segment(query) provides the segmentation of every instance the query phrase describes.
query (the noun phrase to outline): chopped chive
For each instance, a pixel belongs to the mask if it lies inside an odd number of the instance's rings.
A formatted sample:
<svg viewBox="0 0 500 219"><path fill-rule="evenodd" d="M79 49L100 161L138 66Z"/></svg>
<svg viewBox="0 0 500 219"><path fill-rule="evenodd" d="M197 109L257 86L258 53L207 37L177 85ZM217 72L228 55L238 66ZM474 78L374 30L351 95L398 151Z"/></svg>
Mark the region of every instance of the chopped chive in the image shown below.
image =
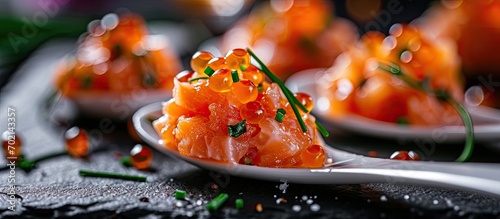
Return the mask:
<svg viewBox="0 0 500 219"><path fill-rule="evenodd" d="M85 170L79 170L79 175L82 176L97 177L110 178L119 179L136 181L145 182L147 178L148 177L131 175L124 174L120 174L104 172L97 172Z"/></svg>
<svg viewBox="0 0 500 219"><path fill-rule="evenodd" d="M465 145L463 150L461 154L455 161L459 162L463 162L468 160L472 154L474 147L474 134L472 122L469 112L462 105L452 98L452 97L445 89L430 90L430 87L426 85L428 81L421 82L417 81L401 71L400 67L393 63L390 63L390 65L381 64L377 67L387 72L391 73L399 77L403 81L413 87L423 92L434 94L438 100L448 102L459 114L464 124L466 130L466 134Z"/></svg>
<svg viewBox="0 0 500 219"><path fill-rule="evenodd" d="M229 124L228 128L229 136L237 138L238 137L244 133L246 132L246 120L242 120L242 121L236 124L237 125L230 126Z"/></svg>
<svg viewBox="0 0 500 219"><path fill-rule="evenodd" d="M247 70L248 66L246 66L242 64L240 66L240 70L243 72Z"/></svg>
<svg viewBox="0 0 500 219"><path fill-rule="evenodd" d="M208 65L204 71L204 73L210 77L211 76L212 76L215 71L209 66Z"/></svg>
<svg viewBox="0 0 500 219"><path fill-rule="evenodd" d="M199 77L195 78L192 78L187 81L190 82L190 83L195 81L205 79L209 79L209 77Z"/></svg>
<svg viewBox="0 0 500 219"><path fill-rule="evenodd" d="M244 207L244 203L243 199L236 199L235 201L235 205L237 209L242 209Z"/></svg>
<svg viewBox="0 0 500 219"><path fill-rule="evenodd" d="M276 113L275 120L279 122L280 123L282 123L285 115L286 113L286 112L283 108L279 108Z"/></svg>
<svg viewBox="0 0 500 219"><path fill-rule="evenodd" d="M92 78L89 76L84 76L82 79L81 84L82 82L81 86L82 84L82 88L89 88L92 82Z"/></svg>
<svg viewBox="0 0 500 219"><path fill-rule="evenodd" d="M408 118L403 116L401 117L399 117L396 119L396 123L400 125L408 125L409 123Z"/></svg>
<svg viewBox="0 0 500 219"><path fill-rule="evenodd" d="M263 89L263 84L261 83L257 86L258 92L258 93L262 93Z"/></svg>
<svg viewBox="0 0 500 219"><path fill-rule="evenodd" d="M233 70L231 73L232 78L233 82L239 82L239 77L238 72L237 70Z"/></svg>
<svg viewBox="0 0 500 219"><path fill-rule="evenodd" d="M182 190L175 190L175 198L178 199L185 199L186 195L186 192Z"/></svg>
<svg viewBox="0 0 500 219"><path fill-rule="evenodd" d="M290 105L300 125L303 132L307 132L307 127L300 114L300 113L297 108L294 99L293 101L294 96L289 91L281 80L269 70L265 64L248 48L247 47L247 52L258 62L261 67L263 72L274 82L277 83L285 95L288 100L291 104Z"/></svg>
<svg viewBox="0 0 500 219"><path fill-rule="evenodd" d="M207 204L206 209L210 211L214 211L220 208L224 202L228 199L228 194L225 193L221 193L209 203Z"/></svg>
<svg viewBox="0 0 500 219"><path fill-rule="evenodd" d="M130 156L125 156L121 158L120 161L121 164L127 167L131 167L132 165Z"/></svg>

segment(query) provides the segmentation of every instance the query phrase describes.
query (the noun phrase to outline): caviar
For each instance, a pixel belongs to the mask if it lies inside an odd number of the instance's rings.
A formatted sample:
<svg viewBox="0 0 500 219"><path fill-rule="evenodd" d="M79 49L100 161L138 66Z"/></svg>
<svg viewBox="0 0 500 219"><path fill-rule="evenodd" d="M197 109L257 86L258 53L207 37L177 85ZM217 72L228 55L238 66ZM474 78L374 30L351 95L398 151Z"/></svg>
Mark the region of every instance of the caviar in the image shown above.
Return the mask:
<svg viewBox="0 0 500 219"><path fill-rule="evenodd" d="M239 48L230 51L225 55L227 67L230 69L234 69L239 71L240 72L247 69L250 65L250 57L247 51L243 49Z"/></svg>
<svg viewBox="0 0 500 219"><path fill-rule="evenodd" d="M141 170L149 168L153 158L153 155L150 149L140 144L136 144L130 152L131 162L132 165L137 169Z"/></svg>
<svg viewBox="0 0 500 219"><path fill-rule="evenodd" d="M302 161L302 166L305 167L316 167L321 166L324 164L326 156L324 151L322 147L319 145L315 144L308 147L302 152L302 157L301 155Z"/></svg>
<svg viewBox="0 0 500 219"><path fill-rule="evenodd" d="M190 78L194 75L194 72L192 71L185 70L181 72L176 75L175 78L176 79L180 82L188 82Z"/></svg>
<svg viewBox="0 0 500 219"><path fill-rule="evenodd" d="M5 157L17 157L21 156L21 150L22 142L19 136L20 135L15 134L15 135L8 131L4 131L1 136L2 141L2 145Z"/></svg>
<svg viewBox="0 0 500 219"><path fill-rule="evenodd" d="M248 103L248 102L256 100L258 94L258 90L257 88L251 81L247 80L243 80L241 81L233 84L232 88L232 92L241 103Z"/></svg>
<svg viewBox="0 0 500 219"><path fill-rule="evenodd" d="M208 62L208 66L215 70L226 68L227 68L227 66L226 61L224 57L217 57L212 59Z"/></svg>
<svg viewBox="0 0 500 219"><path fill-rule="evenodd" d="M232 88L233 81L232 80L231 72L227 69L218 69L209 79L209 88L217 92L227 92L231 90Z"/></svg>
<svg viewBox="0 0 500 219"><path fill-rule="evenodd" d="M402 150L404 151L397 151L393 153L390 157L390 159L397 160L411 160L416 161L420 160L420 156L416 153L413 151L406 151Z"/></svg>
<svg viewBox="0 0 500 219"><path fill-rule="evenodd" d="M208 65L208 62L212 59L214 58L212 54L208 52L204 51L198 51L193 55L191 60L190 65L193 70L197 72L202 73Z"/></svg>
<svg viewBox="0 0 500 219"><path fill-rule="evenodd" d="M69 129L65 132L65 144L67 152L72 156L78 158L83 158L87 156L90 152L90 144L88 135L86 131L75 126Z"/></svg>
<svg viewBox="0 0 500 219"><path fill-rule="evenodd" d="M312 97L307 94L298 92L294 95L302 105L304 105L307 110L310 111L313 109L313 101Z"/></svg>
<svg viewBox="0 0 500 219"><path fill-rule="evenodd" d="M265 110L260 102L253 101L247 103L241 107L240 112L240 116L248 122L249 123L256 124L260 123L258 122L263 119L265 115Z"/></svg>

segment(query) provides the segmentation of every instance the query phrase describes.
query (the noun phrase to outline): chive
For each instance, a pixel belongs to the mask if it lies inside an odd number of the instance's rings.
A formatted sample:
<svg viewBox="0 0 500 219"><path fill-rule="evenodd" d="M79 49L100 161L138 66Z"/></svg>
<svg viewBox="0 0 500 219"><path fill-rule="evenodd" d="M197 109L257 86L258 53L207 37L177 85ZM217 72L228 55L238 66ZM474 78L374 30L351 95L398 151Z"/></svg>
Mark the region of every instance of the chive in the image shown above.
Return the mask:
<svg viewBox="0 0 500 219"><path fill-rule="evenodd" d="M282 123L285 115L286 113L286 112L283 108L279 108L277 111L275 118L275 120L279 122L280 123Z"/></svg>
<svg viewBox="0 0 500 219"><path fill-rule="evenodd" d="M92 82L92 78L89 76L84 76L84 78L82 78L81 84L83 89L84 87L85 89L89 88Z"/></svg>
<svg viewBox="0 0 500 219"><path fill-rule="evenodd" d="M469 113L465 108L464 106L459 103L449 96L448 96L447 100L454 108L459 114L460 115L466 129L466 140L464 148L461 155L455 160L458 162L463 162L468 160L472 154L474 147L474 133L473 126L470 114Z"/></svg>
<svg viewBox="0 0 500 219"><path fill-rule="evenodd" d="M304 122L297 108L294 99L293 101L294 96L289 94L292 92L289 92L289 91L281 80L269 70L265 64L248 48L247 47L247 52L258 62L261 67L263 72L274 82L277 83L285 95L288 100L291 104L290 105L300 125L303 132L307 132L307 127Z"/></svg>
<svg viewBox="0 0 500 219"><path fill-rule="evenodd" d="M408 125L409 123L407 117L401 116L403 117L399 117L396 119L396 123L400 125Z"/></svg>
<svg viewBox="0 0 500 219"><path fill-rule="evenodd" d="M263 84L261 83L257 86L258 92L258 93L262 93L263 89Z"/></svg>
<svg viewBox="0 0 500 219"><path fill-rule="evenodd" d="M243 72L247 70L248 68L249 67L242 64L240 64L240 70Z"/></svg>
<svg viewBox="0 0 500 219"><path fill-rule="evenodd" d="M208 75L209 77L212 76L215 71L209 66L208 65L204 71L204 73Z"/></svg>
<svg viewBox="0 0 500 219"><path fill-rule="evenodd" d="M230 126L229 124L228 128L229 136L237 138L238 137L241 135L246 132L246 120L242 120L242 121L233 126Z"/></svg>
<svg viewBox="0 0 500 219"><path fill-rule="evenodd" d="M239 77L238 72L237 70L233 70L231 73L232 78L233 82L239 82Z"/></svg>
<svg viewBox="0 0 500 219"><path fill-rule="evenodd" d="M144 182L146 181L147 177L143 176L139 176L123 174L110 173L106 172L97 172L85 170L79 170L79 175L82 176L97 177L110 178L128 180Z"/></svg>
<svg viewBox="0 0 500 219"><path fill-rule="evenodd" d="M405 74L401 71L400 67L393 63L390 63L390 65L386 65L382 64L378 66L381 69L397 76L405 82L411 86L421 91L434 94L438 100L448 102L459 114L464 124L466 131L466 136L464 148L461 154L455 161L459 162L463 162L468 160L473 152L474 146L474 134L472 121L469 112L462 105L452 98L446 90L440 89L432 91L425 83L419 82Z"/></svg>
<svg viewBox="0 0 500 219"><path fill-rule="evenodd" d="M205 79L209 79L209 77L199 77L195 78L192 78L187 81L190 82L190 83L195 81Z"/></svg>
<svg viewBox="0 0 500 219"><path fill-rule="evenodd" d="M182 190L175 190L175 198L178 199L185 199L186 195L186 192Z"/></svg>
<svg viewBox="0 0 500 219"><path fill-rule="evenodd" d="M236 199L235 201L235 205L237 209L242 209L244 207L244 203L243 199Z"/></svg>
<svg viewBox="0 0 500 219"><path fill-rule="evenodd" d="M131 167L132 166L131 161L131 160L130 156L125 156L121 158L120 161L121 164L127 167Z"/></svg>
<svg viewBox="0 0 500 219"><path fill-rule="evenodd" d="M223 203L228 199L228 194L224 193L221 193L214 199L209 203L207 204L206 209L210 211L214 211L220 208Z"/></svg>

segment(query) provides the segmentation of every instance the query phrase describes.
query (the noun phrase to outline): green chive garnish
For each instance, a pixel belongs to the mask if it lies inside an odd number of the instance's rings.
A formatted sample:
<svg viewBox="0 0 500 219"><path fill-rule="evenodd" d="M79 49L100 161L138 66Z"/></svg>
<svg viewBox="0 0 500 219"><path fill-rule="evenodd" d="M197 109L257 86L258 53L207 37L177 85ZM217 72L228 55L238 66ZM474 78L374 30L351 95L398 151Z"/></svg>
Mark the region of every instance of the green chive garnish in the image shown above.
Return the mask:
<svg viewBox="0 0 500 219"><path fill-rule="evenodd" d="M207 204L206 209L210 211L214 211L220 208L224 202L228 199L228 194L224 193L221 193L214 199L209 203Z"/></svg>
<svg viewBox="0 0 500 219"><path fill-rule="evenodd" d="M393 63L388 64L390 65L380 64L379 68L396 76L409 85L421 91L429 93L434 94L438 100L448 102L459 114L464 124L466 131L466 136L465 145L463 150L461 154L455 161L459 162L463 162L468 160L472 154L474 146L474 134L472 121L469 112L462 105L452 98L452 96L445 90L440 89L436 90L432 90L422 82L417 81L403 72L400 67Z"/></svg>
<svg viewBox="0 0 500 219"><path fill-rule="evenodd" d="M82 176L96 177L109 178L119 179L136 181L145 182L147 178L148 177L131 175L124 174L120 174L104 172L97 172L85 170L79 170L79 175Z"/></svg>
<svg viewBox="0 0 500 219"><path fill-rule="evenodd" d="M211 76L212 76L215 71L209 66L208 65L204 71L204 73L210 77Z"/></svg>
<svg viewBox="0 0 500 219"><path fill-rule="evenodd" d="M235 205L237 209L242 209L244 207L244 203L243 199L236 199L235 201Z"/></svg>
<svg viewBox="0 0 500 219"><path fill-rule="evenodd" d="M233 70L231 73L232 78L233 82L239 82L239 77L238 72L237 70Z"/></svg>
<svg viewBox="0 0 500 219"><path fill-rule="evenodd" d="M248 66L246 66L242 64L240 66L240 70L243 72L247 70Z"/></svg>
<svg viewBox="0 0 500 219"><path fill-rule="evenodd" d="M132 165L130 156L125 156L120 159L121 164L127 167L131 167Z"/></svg>
<svg viewBox="0 0 500 219"><path fill-rule="evenodd" d="M246 132L246 120L242 120L241 122L237 123L238 124L232 126L228 126L229 137L230 136L236 138L240 136L241 135Z"/></svg>
<svg viewBox="0 0 500 219"><path fill-rule="evenodd" d="M175 190L175 198L178 199L185 199L186 195L186 192L182 190Z"/></svg>
<svg viewBox="0 0 500 219"><path fill-rule="evenodd" d="M286 112L283 108L279 108L276 113L275 120L279 122L280 123L282 123L285 115L286 113Z"/></svg>
<svg viewBox="0 0 500 219"><path fill-rule="evenodd" d="M195 78L192 78L187 81L190 82L190 83L195 81L205 79L209 79L209 77L199 77Z"/></svg>
<svg viewBox="0 0 500 219"><path fill-rule="evenodd" d="M303 131L306 132L307 128L298 111L296 107L297 105L303 112L307 113L309 112L306 107L301 104L296 98L293 94L283 83L278 77L274 75L256 55L248 48L247 49L247 50L252 57L258 62L261 67L261 70L269 77L270 77L272 81L278 84L287 98L290 103L291 106ZM328 137L329 135L328 131L317 121L315 121L318 130L324 137Z"/></svg>
<svg viewBox="0 0 500 219"><path fill-rule="evenodd" d="M409 123L407 118L405 117L399 117L396 119L396 123L400 125L408 125Z"/></svg>
<svg viewBox="0 0 500 219"><path fill-rule="evenodd" d="M262 83L257 86L258 92L258 93L262 93L263 89L263 84Z"/></svg>
<svg viewBox="0 0 500 219"><path fill-rule="evenodd" d="M269 70L265 64L248 48L247 47L247 52L258 62L261 67L263 72L274 82L278 84L281 89L289 102L291 103L290 105L300 125L303 132L307 132L307 127L304 122L297 108L294 100L294 96L289 91L281 80Z"/></svg>

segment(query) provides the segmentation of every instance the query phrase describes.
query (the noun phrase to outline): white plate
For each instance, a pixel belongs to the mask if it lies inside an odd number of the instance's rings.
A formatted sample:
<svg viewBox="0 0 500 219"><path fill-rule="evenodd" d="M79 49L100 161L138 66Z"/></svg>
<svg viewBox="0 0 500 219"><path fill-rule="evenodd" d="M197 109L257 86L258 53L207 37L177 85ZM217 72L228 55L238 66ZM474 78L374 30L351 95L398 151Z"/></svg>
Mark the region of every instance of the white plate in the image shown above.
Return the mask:
<svg viewBox="0 0 500 219"><path fill-rule="evenodd" d="M98 92L88 93L82 93L71 98L71 99L83 113L96 116L102 116L124 120L131 117L139 108L152 103L166 100L171 97L171 90L165 89L161 90L157 89L155 90L136 90L129 93L102 93Z"/></svg>
<svg viewBox="0 0 500 219"><path fill-rule="evenodd" d="M341 118L332 117L328 112L319 110L317 106L313 107L313 114L318 117L327 124L328 128L340 128L349 131L372 136L410 140L420 139L425 140L430 140L437 143L464 141L465 137L465 128L462 126L403 126L395 124L378 121L355 115L347 115ZM491 109L485 109L485 107L468 108L474 123L474 132L476 141L496 141L500 140L500 116L491 115ZM319 96L316 90L316 84L319 79L324 73L326 69L311 69L299 72L291 76L286 82L287 88L288 86L293 93L298 91L310 94L316 104Z"/></svg>
<svg viewBox="0 0 500 219"><path fill-rule="evenodd" d="M286 168L272 168L244 165L228 165L180 155L177 151L170 149L159 143L160 138L154 129L151 120L162 116L161 109L161 103L155 103L139 109L133 116L134 126L140 136L147 143L163 153L183 160L202 168L226 175L281 182L309 184L347 184L370 183L398 183L422 185L459 189L496 195L500 195L500 175L498 171L500 164L470 163L466 164L460 163L450 163L444 162L440 163L419 161L400 161L366 157L349 153L325 146L328 156L333 159L333 164L326 168L316 169Z"/></svg>

